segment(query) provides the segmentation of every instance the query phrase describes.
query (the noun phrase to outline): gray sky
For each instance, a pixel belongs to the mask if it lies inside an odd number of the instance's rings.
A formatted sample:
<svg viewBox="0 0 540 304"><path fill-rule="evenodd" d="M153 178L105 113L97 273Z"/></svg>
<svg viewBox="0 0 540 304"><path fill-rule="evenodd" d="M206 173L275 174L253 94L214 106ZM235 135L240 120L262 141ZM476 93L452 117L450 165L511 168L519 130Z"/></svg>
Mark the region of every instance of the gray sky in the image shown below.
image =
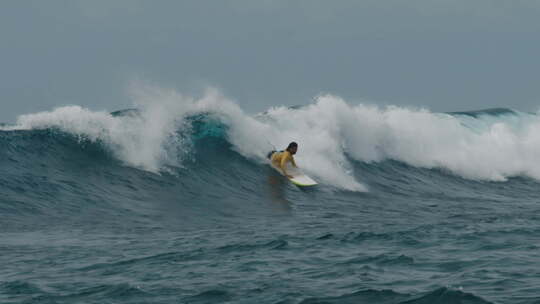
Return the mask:
<svg viewBox="0 0 540 304"><path fill-rule="evenodd" d="M36 112L67 104L76 104L99 110L117 110L131 106L126 90L131 80L140 79L165 87L173 87L187 94L198 94L207 86L217 87L227 96L236 100L249 112L262 111L270 105L292 105L309 103L313 96L323 93L334 93L353 103L365 100L379 104L424 106L434 111L453 111L497 107L507 107L536 112L540 103L540 1L510 0L382 0L330 1L310 0L298 1L256 0L174 1L102 0L28 1L5 0L0 2L0 122L13 122L18 114Z"/></svg>

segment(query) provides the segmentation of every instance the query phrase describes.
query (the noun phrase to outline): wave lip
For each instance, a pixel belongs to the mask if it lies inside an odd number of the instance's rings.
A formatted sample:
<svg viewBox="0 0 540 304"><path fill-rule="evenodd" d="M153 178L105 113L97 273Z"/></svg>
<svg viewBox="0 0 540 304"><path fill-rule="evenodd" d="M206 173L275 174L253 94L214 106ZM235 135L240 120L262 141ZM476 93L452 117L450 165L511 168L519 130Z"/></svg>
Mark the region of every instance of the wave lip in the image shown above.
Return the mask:
<svg viewBox="0 0 540 304"><path fill-rule="evenodd" d="M482 116L494 116L515 115L520 115L515 111L511 109L505 108L490 108L488 109L470 111L447 112L447 114L453 115L457 115L468 116L475 118L479 118Z"/></svg>

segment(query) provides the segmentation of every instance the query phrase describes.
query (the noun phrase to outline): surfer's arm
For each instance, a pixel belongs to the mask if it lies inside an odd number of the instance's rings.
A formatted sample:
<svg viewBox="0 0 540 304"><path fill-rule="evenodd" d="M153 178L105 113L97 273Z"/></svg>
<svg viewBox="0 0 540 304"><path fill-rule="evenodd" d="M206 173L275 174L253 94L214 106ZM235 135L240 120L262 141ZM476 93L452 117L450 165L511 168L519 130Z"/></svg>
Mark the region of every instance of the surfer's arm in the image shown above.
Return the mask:
<svg viewBox="0 0 540 304"><path fill-rule="evenodd" d="M294 158L291 154L291 158L289 159L291 159L291 163L292 163L294 167L298 168L298 167L295 162Z"/></svg>

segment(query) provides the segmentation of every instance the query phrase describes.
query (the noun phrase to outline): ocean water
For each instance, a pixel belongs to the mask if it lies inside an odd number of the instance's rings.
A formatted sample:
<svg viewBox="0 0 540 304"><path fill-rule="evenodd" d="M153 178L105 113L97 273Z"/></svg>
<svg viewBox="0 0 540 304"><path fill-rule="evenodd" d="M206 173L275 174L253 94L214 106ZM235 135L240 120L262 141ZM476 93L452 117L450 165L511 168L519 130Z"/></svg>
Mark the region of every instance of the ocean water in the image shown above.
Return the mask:
<svg viewBox="0 0 540 304"><path fill-rule="evenodd" d="M135 108L112 113L91 111L74 105L19 117L14 124L3 124L0 133L0 303L528 303L540 303L540 118L535 114L504 109L436 114L426 110L353 104L334 96L320 96L310 105L299 107L276 107L256 115L247 114L237 104L212 91L197 100L166 89L144 88L134 94ZM294 140L300 144L296 163L321 184L313 188L298 188L287 181L265 164L265 154L275 146L278 150Z"/></svg>

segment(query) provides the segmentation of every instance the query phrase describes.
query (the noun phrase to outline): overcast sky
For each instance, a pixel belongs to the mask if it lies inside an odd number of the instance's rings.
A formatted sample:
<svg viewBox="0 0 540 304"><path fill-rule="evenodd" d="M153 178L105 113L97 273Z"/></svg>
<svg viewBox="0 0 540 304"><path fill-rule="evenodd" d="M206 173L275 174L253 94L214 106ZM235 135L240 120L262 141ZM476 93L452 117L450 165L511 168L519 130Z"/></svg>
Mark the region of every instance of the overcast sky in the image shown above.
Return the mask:
<svg viewBox="0 0 540 304"><path fill-rule="evenodd" d="M134 80L142 80L189 94L199 94L207 86L217 87L228 97L237 100L247 112L261 111L272 105L295 105L308 103L319 93L333 93L353 103L362 102L426 107L434 111L457 111L496 107L507 107L528 111L538 111L540 102L540 1L510 0L392 0L280 1L276 0L154 1L122 0L0 1L0 122L13 122L17 115L51 109L66 104L78 104L97 110L115 110L130 107L127 85Z"/></svg>

